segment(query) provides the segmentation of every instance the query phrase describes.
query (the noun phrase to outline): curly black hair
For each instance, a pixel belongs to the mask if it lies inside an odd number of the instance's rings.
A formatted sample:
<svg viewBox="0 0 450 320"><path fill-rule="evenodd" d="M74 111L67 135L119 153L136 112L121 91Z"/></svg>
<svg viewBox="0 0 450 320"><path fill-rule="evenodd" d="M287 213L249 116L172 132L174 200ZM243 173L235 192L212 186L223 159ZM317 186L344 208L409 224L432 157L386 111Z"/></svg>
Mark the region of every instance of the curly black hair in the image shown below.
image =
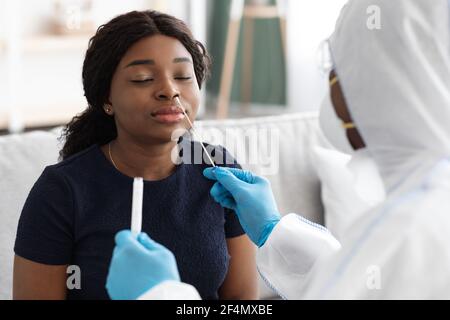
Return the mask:
<svg viewBox="0 0 450 320"><path fill-rule="evenodd" d="M64 146L60 152L60 159L65 159L96 144L103 145L117 138L117 130L114 119L105 113L103 107L108 101L112 79L116 69L123 57L131 46L143 38L159 34L175 38L181 42L189 52L193 59L194 69L200 89L209 73L211 60L204 45L195 39L189 29L184 22L172 16L155 11L133 11L116 17L107 23L99 27L95 35L90 39L83 66L82 76L84 91L88 106L86 110L72 119L70 123L66 125L60 139L65 140Z"/></svg>

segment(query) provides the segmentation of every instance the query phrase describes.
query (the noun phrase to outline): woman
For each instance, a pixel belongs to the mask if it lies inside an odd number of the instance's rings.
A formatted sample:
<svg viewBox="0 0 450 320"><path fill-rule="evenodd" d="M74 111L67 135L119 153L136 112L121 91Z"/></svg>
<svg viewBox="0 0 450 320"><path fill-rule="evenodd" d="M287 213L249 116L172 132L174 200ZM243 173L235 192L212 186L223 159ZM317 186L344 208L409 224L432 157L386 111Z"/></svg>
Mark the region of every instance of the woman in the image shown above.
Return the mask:
<svg viewBox="0 0 450 320"><path fill-rule="evenodd" d="M133 177L144 177L143 230L175 253L182 280L193 285L205 299L252 299L257 297L257 287L253 245L245 235L234 213L223 209L208 195L212 184L201 176L207 164L175 164L170 157L178 143L173 138L174 132L189 128L189 124L176 102L178 97L192 122L198 110L200 89L208 70L209 58L203 45L196 41L184 23L168 15L152 11L128 13L117 17L101 27L90 41L83 67L83 85L89 106L85 112L73 119L64 132L66 141L61 153L63 162L46 168L30 193L20 218L15 247L14 280L14 299L108 299L105 284L116 232L130 226ZM72 265L79 266L81 280L78 286L66 288L67 268ZM198 144L183 140L183 148L190 147L198 150Z"/></svg>

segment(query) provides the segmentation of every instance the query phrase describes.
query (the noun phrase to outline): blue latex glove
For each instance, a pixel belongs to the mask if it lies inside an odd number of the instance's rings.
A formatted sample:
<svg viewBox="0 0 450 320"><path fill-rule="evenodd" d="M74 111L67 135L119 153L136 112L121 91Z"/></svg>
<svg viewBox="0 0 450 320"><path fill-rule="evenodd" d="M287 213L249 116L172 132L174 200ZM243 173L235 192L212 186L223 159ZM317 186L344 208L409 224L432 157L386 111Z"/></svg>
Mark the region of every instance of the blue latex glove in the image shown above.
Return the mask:
<svg viewBox="0 0 450 320"><path fill-rule="evenodd" d="M110 266L106 284L106 288L111 299L116 300L134 300L156 285L164 281L169 280L180 281L179 275L175 259L171 251L154 241L150 239L146 233L141 233L136 237L127 229L116 234L115 240L116 244Z"/></svg>
<svg viewBox="0 0 450 320"><path fill-rule="evenodd" d="M204 176L209 179L219 181L215 183L210 192L212 196L221 206L231 209L235 211L243 228L249 237L257 246L261 247L266 241L275 226L281 218L268 180L262 177L257 176L248 171L244 171L239 169L217 167L215 168L209 168L204 170Z"/></svg>

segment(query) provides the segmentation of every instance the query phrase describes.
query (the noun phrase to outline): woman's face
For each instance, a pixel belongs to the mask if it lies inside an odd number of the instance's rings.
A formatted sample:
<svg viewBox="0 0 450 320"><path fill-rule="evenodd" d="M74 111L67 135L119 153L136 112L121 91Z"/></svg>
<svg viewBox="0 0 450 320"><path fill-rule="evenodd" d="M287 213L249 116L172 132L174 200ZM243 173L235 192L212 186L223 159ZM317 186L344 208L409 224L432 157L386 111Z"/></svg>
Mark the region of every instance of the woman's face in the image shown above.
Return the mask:
<svg viewBox="0 0 450 320"><path fill-rule="evenodd" d="M174 98L178 96L191 121L194 121L199 106L200 92L195 73L192 56L179 40L162 35L156 35L139 40L130 48L122 59L112 79L111 90L109 99L115 119L119 136L124 134L143 142L167 142L171 141L172 134L175 130L190 127L182 112L176 105Z"/></svg>

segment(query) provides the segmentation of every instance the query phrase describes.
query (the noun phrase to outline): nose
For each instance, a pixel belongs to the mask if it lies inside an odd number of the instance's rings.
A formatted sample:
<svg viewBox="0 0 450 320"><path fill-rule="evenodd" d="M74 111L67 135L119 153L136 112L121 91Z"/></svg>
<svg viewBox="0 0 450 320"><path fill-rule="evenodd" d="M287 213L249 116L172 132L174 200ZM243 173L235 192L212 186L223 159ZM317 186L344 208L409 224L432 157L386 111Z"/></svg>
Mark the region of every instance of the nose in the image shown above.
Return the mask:
<svg viewBox="0 0 450 320"><path fill-rule="evenodd" d="M180 93L178 89L173 82L169 79L165 80L164 80L160 87L155 93L155 98L160 101L168 101L172 100L177 97L179 97Z"/></svg>

